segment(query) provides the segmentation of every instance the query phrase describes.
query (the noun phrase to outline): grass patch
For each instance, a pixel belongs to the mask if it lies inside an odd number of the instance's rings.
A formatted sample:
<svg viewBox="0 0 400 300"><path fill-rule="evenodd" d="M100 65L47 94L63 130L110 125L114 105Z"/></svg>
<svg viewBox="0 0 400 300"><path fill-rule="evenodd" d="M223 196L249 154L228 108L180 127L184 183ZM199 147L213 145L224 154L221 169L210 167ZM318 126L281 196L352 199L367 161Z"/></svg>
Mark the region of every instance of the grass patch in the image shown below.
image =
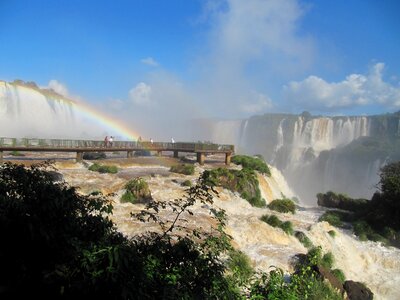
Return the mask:
<svg viewBox="0 0 400 300"><path fill-rule="evenodd" d="M295 233L295 237L308 249L312 248L314 246L311 241L307 236L306 234L300 231L296 231Z"/></svg>
<svg viewBox="0 0 400 300"><path fill-rule="evenodd" d="M11 157L12 156L19 157L25 156L26 155L18 151L13 150L15 151L10 152Z"/></svg>
<svg viewBox="0 0 400 300"><path fill-rule="evenodd" d="M268 176L272 176L270 170L268 166L264 161L264 160L259 157L254 157L242 155L236 155L232 157L231 161L235 164L240 165L244 168L250 169L251 170L255 170L259 172Z"/></svg>
<svg viewBox="0 0 400 300"><path fill-rule="evenodd" d="M272 210L279 211L277 212L287 213L289 212L293 214L295 213L296 209L295 203L292 200L288 199L274 199L269 205L268 203L268 208L270 208Z"/></svg>
<svg viewBox="0 0 400 300"><path fill-rule="evenodd" d="M195 171L195 169L194 165L190 164L181 164L172 166L171 165L170 172L172 172L187 175L193 175Z"/></svg>
<svg viewBox="0 0 400 300"><path fill-rule="evenodd" d="M264 222L265 222L273 227L277 227L282 229L283 231L289 235L293 235L293 227L291 222L289 221L282 222L277 216L273 215L264 215L259 219Z"/></svg>
<svg viewBox="0 0 400 300"><path fill-rule="evenodd" d="M97 163L93 163L89 168L90 171L93 171L101 173L108 173L115 174L119 171L118 170L117 166L111 165L110 166L106 165L101 165Z"/></svg>
<svg viewBox="0 0 400 300"><path fill-rule="evenodd" d="M186 180L182 182L181 185L187 187L191 187L193 185L192 182L193 181L187 180Z"/></svg>
<svg viewBox="0 0 400 300"><path fill-rule="evenodd" d="M265 201L261 196L261 192L259 188L259 184L256 173L252 170L248 169L237 170L233 170L224 168L219 168L208 171L210 175L209 177L213 185L220 186L239 193L243 199L246 199L252 206L259 207L263 207L266 205Z"/></svg>
<svg viewBox="0 0 400 300"><path fill-rule="evenodd" d="M328 234L333 238L337 237L336 236L336 231L332 230L328 231Z"/></svg>
<svg viewBox="0 0 400 300"><path fill-rule="evenodd" d="M346 279L346 278L342 270L340 269L334 269L330 271L332 272L332 274L342 283L344 283Z"/></svg>
<svg viewBox="0 0 400 300"><path fill-rule="evenodd" d="M134 194L130 191L126 191L122 196L120 200L122 204L123 203L130 203L134 204L137 203L137 199Z"/></svg>

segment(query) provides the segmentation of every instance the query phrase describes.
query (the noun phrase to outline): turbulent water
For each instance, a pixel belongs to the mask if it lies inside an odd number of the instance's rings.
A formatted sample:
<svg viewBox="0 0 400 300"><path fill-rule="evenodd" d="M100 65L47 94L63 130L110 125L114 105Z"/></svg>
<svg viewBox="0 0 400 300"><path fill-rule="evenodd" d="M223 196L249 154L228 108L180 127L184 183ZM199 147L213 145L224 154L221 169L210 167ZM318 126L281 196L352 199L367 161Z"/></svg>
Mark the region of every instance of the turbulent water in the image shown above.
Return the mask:
<svg viewBox="0 0 400 300"><path fill-rule="evenodd" d="M255 268L260 270L269 271L272 265L281 268L287 272L291 272L292 268L290 263L294 255L298 253L306 253L307 249L294 237L286 234L280 229L272 227L258 219L263 215L274 213L281 219L291 221L295 230L303 231L309 237L313 244L322 246L324 252L331 251L336 259L333 267L343 269L347 279L365 282L375 295L375 299L400 299L400 249L386 248L377 243L371 242L361 242L354 236L346 231L332 227L327 222L317 223L318 217L323 213L324 209L318 208L309 208L298 211L295 215L273 212L266 208L254 208L237 194L223 189L219 189L219 197L214 199L215 206L226 210L228 218L226 231L233 237L233 245L247 254L250 258ZM79 186L79 192L88 193L97 190L107 193L114 193L114 211L113 218L119 228L124 234L131 235L142 233L147 230L158 230L154 224L144 224L131 218L130 213L139 211L145 207L141 204L134 205L127 203L121 204L119 199L124 191L124 185L130 178L139 174L145 178L148 183L154 199L164 201L184 196L184 188L180 183L187 179L195 182L201 172L212 167L208 164L203 167L197 166L195 175L191 176L169 173L165 167L156 165L148 166L142 166L125 164L121 166L118 174L101 174L87 170L87 166L64 161L57 164L66 181L75 186ZM261 192L268 202L276 198L281 194L292 195L284 179L277 169L272 168L272 178L259 176ZM207 228L211 227L211 221L208 213L204 206L198 205L194 208L195 217L189 220L188 224L194 228ZM337 234L333 238L327 233L331 230L335 230ZM171 217L164 214L165 218Z"/></svg>
<svg viewBox="0 0 400 300"><path fill-rule="evenodd" d="M315 117L303 112L303 115L277 114L270 114L252 117L248 120L222 121L215 122L209 133L211 140L236 145L236 152L253 155L262 154L268 162L281 170L291 187L304 203L313 204L316 200L315 195L319 192L325 192L329 190L348 194L354 197L371 197L379 180L379 170L387 162L400 159L400 113L377 116L341 117Z"/></svg>
<svg viewBox="0 0 400 300"><path fill-rule="evenodd" d="M11 83L0 81L0 137L20 137L57 138L65 139L72 138L93 138L98 137L102 139L111 129L104 124L100 124L93 116L75 102L68 99L58 94L51 90L41 89L37 87L34 83L24 83L19 81Z"/></svg>

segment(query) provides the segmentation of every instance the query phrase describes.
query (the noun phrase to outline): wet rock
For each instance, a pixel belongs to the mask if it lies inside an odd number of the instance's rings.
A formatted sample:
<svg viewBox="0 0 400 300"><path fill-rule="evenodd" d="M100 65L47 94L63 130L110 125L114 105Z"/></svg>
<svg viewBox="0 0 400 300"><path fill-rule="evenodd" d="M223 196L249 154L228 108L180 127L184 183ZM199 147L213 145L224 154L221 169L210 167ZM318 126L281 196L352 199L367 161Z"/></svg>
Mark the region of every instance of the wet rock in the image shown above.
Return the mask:
<svg viewBox="0 0 400 300"><path fill-rule="evenodd" d="M372 300L374 295L369 288L364 285L363 283L349 280L345 282L343 286L347 294L349 300Z"/></svg>

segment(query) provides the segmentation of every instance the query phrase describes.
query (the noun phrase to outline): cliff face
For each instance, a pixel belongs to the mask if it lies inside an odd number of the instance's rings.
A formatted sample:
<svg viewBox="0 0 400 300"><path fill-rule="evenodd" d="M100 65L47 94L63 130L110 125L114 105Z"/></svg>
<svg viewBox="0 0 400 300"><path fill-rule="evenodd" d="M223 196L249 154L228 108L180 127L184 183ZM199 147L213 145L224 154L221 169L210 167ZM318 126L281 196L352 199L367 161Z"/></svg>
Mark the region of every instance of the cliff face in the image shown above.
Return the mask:
<svg viewBox="0 0 400 300"><path fill-rule="evenodd" d="M237 152L249 154L262 154L268 162L281 170L291 186L305 204L316 204L316 193L331 190L349 194L354 197L370 197L376 189L379 170L386 162L400 159L400 113L371 116L337 117L321 117L303 113L302 115L280 114L267 114L260 116L255 116L243 121L216 121L211 138L216 142L232 143L236 145Z"/></svg>

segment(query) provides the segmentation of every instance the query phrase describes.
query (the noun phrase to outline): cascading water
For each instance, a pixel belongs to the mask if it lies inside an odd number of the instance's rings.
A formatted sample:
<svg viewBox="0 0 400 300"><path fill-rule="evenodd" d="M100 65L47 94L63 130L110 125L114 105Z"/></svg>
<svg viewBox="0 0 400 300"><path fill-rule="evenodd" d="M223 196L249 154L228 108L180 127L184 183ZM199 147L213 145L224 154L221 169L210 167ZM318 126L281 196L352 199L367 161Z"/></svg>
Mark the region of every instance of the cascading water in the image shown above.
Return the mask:
<svg viewBox="0 0 400 300"><path fill-rule="evenodd" d="M58 94L51 90L41 89L32 83L26 84L22 82L9 83L0 80L0 136L5 137L28 137L51 138L102 138L110 129L105 126L81 111L76 103Z"/></svg>
<svg viewBox="0 0 400 300"><path fill-rule="evenodd" d="M316 200L315 195L319 192L324 192L331 190L348 194L353 197L360 197L371 198L379 179L378 173L383 164L394 159L400 159L400 148L395 139L400 133L400 114L388 114L380 116L338 117L313 117L308 114L297 115L281 114L267 114L263 116L256 116L242 122L242 128L246 127L246 131L233 133L240 128L237 120L234 124L227 122L218 122L219 137L224 133L230 137L229 141L235 144L242 154L262 154L269 163L275 165L283 174L292 188L305 204L315 204ZM233 140L234 135L241 138Z"/></svg>

